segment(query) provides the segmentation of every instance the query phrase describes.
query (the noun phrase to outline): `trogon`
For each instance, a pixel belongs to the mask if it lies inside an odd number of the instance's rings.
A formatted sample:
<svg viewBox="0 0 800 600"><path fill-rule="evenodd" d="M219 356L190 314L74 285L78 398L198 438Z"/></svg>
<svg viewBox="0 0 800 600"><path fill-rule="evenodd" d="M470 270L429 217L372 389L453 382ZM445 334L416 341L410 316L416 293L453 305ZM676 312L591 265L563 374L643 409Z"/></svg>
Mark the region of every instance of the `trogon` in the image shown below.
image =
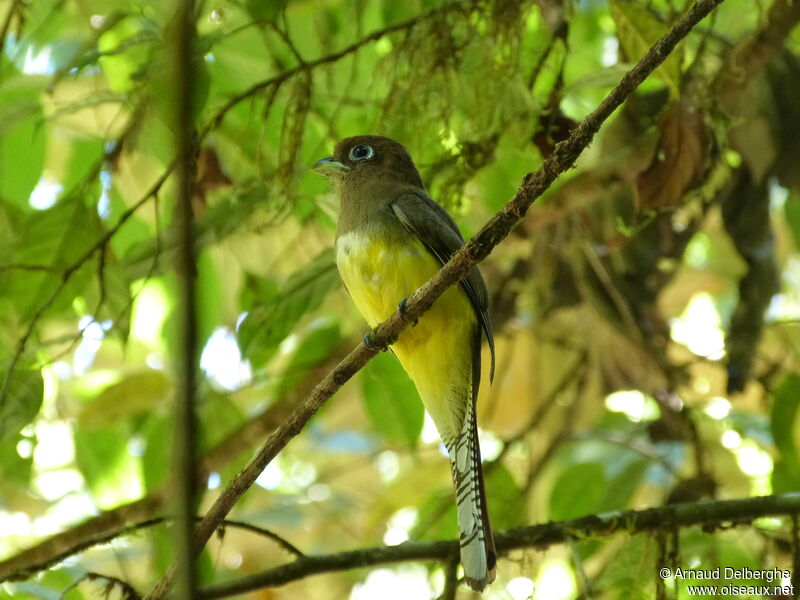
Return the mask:
<svg viewBox="0 0 800 600"><path fill-rule="evenodd" d="M340 276L359 311L373 328L391 316L410 294L432 277L465 241L451 216L427 194L417 168L405 147L389 138L369 135L346 138L336 144L333 156L314 163L313 170L332 179L340 200L335 256ZM494 370L495 357L486 286L477 267L459 285L449 288L414 325L403 330L390 348L412 380L440 434L449 456L455 489L462 561L466 581L473 589L481 590L494 579L496 556L488 515L477 430L476 403L480 381L482 335L486 336L491 352L490 378Z"/></svg>

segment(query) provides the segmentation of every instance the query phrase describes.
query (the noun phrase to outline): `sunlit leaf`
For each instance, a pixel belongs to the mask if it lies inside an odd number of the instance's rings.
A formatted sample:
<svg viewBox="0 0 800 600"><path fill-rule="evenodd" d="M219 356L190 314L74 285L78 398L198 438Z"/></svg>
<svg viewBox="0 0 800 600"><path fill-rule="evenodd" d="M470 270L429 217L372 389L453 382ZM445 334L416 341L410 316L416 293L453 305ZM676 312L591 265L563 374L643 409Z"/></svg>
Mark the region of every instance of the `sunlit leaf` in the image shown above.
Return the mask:
<svg viewBox="0 0 800 600"><path fill-rule="evenodd" d="M5 80L0 88L0 201L8 202L20 207L28 207L29 196L39 181L43 168L48 131L41 123L42 116L38 98L41 91L40 85L19 77Z"/></svg>
<svg viewBox="0 0 800 600"><path fill-rule="evenodd" d="M111 28L102 34L98 41L98 49L102 54L98 61L106 76L112 90L119 92L128 92L142 80L145 71L150 61L153 45L156 40L154 33L149 27L146 20L131 16L118 22Z"/></svg>
<svg viewBox="0 0 800 600"><path fill-rule="evenodd" d="M103 389L96 398L85 403L82 407L78 418L80 423L85 427L106 427L117 422L121 422L143 413L151 411L161 406L167 400L172 389L171 379L163 371L148 369L126 375L119 381Z"/></svg>

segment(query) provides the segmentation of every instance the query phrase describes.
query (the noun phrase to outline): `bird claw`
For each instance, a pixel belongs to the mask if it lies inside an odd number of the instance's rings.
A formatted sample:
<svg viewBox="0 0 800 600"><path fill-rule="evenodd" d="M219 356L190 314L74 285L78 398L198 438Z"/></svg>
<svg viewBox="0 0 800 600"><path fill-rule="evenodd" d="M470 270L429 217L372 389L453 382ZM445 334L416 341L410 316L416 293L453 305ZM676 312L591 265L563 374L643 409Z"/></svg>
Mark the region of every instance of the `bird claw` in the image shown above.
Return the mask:
<svg viewBox="0 0 800 600"><path fill-rule="evenodd" d="M418 322L418 319L413 319L413 321L407 318L406 314L407 312L406 303L407 305L408 298L403 298L398 305L398 310L401 316L405 321L410 323L412 326L416 326Z"/></svg>
<svg viewBox="0 0 800 600"><path fill-rule="evenodd" d="M387 340L386 344L380 344L375 342L374 337L375 339L376 330L374 329L369 331L364 335L363 340L364 345L371 349L379 351L386 351L388 348L388 346L394 343L395 339L391 339Z"/></svg>

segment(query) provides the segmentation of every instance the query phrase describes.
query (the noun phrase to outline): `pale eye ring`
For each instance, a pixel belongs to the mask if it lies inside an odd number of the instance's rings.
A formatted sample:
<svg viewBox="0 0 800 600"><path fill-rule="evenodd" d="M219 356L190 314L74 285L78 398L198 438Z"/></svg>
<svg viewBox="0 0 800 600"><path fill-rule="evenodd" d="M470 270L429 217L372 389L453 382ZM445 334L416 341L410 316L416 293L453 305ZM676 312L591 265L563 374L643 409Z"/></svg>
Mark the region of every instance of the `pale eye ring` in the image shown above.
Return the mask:
<svg viewBox="0 0 800 600"><path fill-rule="evenodd" d="M354 161L367 160L374 156L374 151L372 147L368 145L361 144L355 146L350 150L349 155L350 160Z"/></svg>

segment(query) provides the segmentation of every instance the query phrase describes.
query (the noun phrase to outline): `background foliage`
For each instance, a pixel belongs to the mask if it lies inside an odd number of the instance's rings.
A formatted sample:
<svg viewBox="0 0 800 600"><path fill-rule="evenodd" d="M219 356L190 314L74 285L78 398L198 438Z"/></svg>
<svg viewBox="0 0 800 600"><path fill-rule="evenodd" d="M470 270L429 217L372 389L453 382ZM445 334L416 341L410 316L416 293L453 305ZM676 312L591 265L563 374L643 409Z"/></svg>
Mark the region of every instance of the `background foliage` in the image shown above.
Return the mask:
<svg viewBox="0 0 800 600"><path fill-rule="evenodd" d="M491 293L498 350L498 376L481 391L480 416L491 516L495 529L667 503L800 490L800 375L800 34L797 11L782 1L726 0L619 110L575 168L559 180L520 228L482 266ZM596 104L689 3L682 0L291 1L217 1L199 3L195 118L201 137L195 203L203 377L200 412L206 505L263 438L365 332L340 283L331 253L337 208L325 182L306 169L344 135L382 132L409 146L432 196L453 212L467 236L513 195L517 185ZM11 557L54 534L79 543L78 523L95 536L164 515L163 491L170 478L171 414L177 338L173 161L169 115L171 6L147 0L0 1L0 532L0 556ZM401 368L388 353L369 363L268 468L231 517L277 533L308 554L456 535L450 476L434 430ZM625 535L503 556L489 598L543 597L653 597L663 538ZM15 597L53 598L89 570L115 576L145 592L171 560L166 526L159 524L127 533L0 591ZM791 568L790 522L778 517L721 532L680 531L672 543L684 567ZM445 566L415 564L308 578L252 597L435 597L442 590ZM256 571L291 559L285 547L230 526L204 552L201 569L207 582ZM86 580L64 595L70 600L95 597L104 584ZM668 581L667 591L679 597L686 591Z"/></svg>

